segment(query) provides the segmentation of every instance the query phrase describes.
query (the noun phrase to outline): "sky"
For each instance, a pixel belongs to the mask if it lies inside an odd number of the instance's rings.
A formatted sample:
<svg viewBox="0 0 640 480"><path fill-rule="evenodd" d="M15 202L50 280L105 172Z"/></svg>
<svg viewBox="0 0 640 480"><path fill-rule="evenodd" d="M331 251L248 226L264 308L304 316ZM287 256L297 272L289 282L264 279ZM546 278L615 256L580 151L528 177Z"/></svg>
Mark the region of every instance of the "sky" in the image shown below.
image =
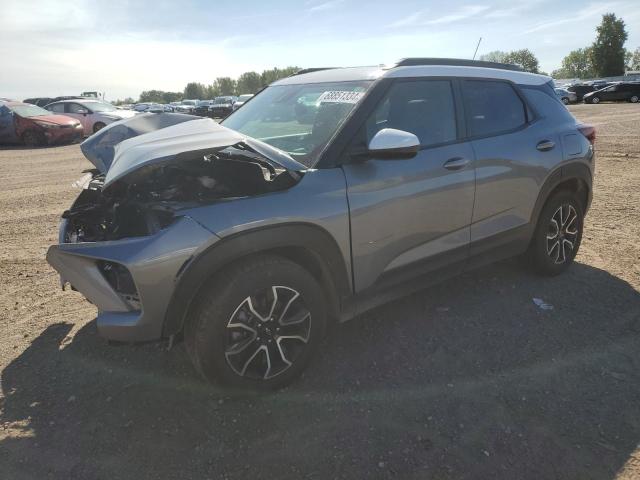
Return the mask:
<svg viewBox="0 0 640 480"><path fill-rule="evenodd" d="M162 0L75 0L67 2L56 0L0 0L0 97L19 99L36 96L74 95L86 91L101 91L111 100L129 96L135 98L144 90L182 91L187 82L193 81L209 84L218 76L236 77L244 71L291 66L344 66L390 64L401 58L411 56L472 58L479 37L483 38L477 55L496 50L531 49L539 59L542 70L549 72L559 67L563 57L570 51L591 44L603 13L613 12L625 20L629 37L626 47L632 50L640 46L640 11L637 0L590 1L586 0L477 0L473 1L407 0L183 0L174 2Z"/></svg>

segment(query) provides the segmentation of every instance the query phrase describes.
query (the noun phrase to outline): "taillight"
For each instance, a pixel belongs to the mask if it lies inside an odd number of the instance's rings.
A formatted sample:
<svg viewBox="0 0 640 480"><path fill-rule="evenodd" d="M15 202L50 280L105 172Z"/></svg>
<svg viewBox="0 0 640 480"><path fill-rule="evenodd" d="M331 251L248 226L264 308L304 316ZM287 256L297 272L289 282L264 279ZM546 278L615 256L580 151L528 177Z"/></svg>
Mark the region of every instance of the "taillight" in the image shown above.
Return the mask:
<svg viewBox="0 0 640 480"><path fill-rule="evenodd" d="M594 126L586 124L581 124L576 128L587 138L591 145L594 145L596 137L596 130Z"/></svg>

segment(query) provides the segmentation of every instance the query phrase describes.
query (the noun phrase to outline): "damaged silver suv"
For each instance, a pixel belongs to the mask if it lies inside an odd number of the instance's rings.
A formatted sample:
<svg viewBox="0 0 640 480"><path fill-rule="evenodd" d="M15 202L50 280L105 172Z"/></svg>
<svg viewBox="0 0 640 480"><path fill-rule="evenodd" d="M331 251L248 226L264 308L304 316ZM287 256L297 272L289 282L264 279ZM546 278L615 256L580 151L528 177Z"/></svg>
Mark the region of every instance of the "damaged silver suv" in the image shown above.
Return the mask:
<svg viewBox="0 0 640 480"><path fill-rule="evenodd" d="M274 388L287 384L303 370L319 347L329 321L344 321L375 306L471 268L511 256L523 255L537 272L554 276L570 266L580 246L584 216L591 202L595 130L577 122L556 97L549 77L521 72L511 66L461 60L413 58L389 67L315 69L275 82L222 122L179 114L144 114L108 126L82 143L82 151L95 166L73 206L63 213L58 245L51 246L46 257L63 279L98 307L97 328L110 340L132 342L182 338L197 370L208 379L239 387Z"/></svg>

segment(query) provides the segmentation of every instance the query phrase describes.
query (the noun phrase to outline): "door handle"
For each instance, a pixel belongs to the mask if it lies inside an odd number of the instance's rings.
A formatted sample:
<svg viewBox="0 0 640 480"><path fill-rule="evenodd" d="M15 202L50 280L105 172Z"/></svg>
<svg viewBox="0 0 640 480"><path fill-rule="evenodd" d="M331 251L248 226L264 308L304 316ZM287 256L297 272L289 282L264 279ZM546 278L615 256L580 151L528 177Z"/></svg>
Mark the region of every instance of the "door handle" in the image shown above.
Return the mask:
<svg viewBox="0 0 640 480"><path fill-rule="evenodd" d="M450 170L459 170L463 168L467 165L469 164L469 160L464 158L459 157L455 157L450 159L445 162L443 166L447 169Z"/></svg>
<svg viewBox="0 0 640 480"><path fill-rule="evenodd" d="M542 152L551 150L555 147L555 143L553 141L547 140L541 140L536 146L537 150L542 151Z"/></svg>

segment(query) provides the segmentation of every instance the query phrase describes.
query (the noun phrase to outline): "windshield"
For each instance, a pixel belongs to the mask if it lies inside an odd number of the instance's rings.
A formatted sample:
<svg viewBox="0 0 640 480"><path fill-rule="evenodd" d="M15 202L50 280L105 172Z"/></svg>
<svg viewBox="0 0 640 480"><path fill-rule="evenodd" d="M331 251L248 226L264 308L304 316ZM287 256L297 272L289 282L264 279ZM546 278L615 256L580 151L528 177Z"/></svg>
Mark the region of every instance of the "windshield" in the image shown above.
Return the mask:
<svg viewBox="0 0 640 480"><path fill-rule="evenodd" d="M182 103L182 105L187 105L194 106L198 103L197 102L196 100L183 100Z"/></svg>
<svg viewBox="0 0 640 480"><path fill-rule="evenodd" d="M240 95L237 100L243 102L251 98L254 95L248 94L244 94L246 95Z"/></svg>
<svg viewBox="0 0 640 480"><path fill-rule="evenodd" d="M18 115L25 118L30 117L34 117L47 115L51 115L52 113L40 107L33 105L18 105L9 107Z"/></svg>
<svg viewBox="0 0 640 480"><path fill-rule="evenodd" d="M216 104L226 104L231 103L232 99L232 97L219 97L215 99L213 103Z"/></svg>
<svg viewBox="0 0 640 480"><path fill-rule="evenodd" d="M269 87L222 122L224 126L265 142L286 152L297 161L310 167L314 165L324 147L362 97L372 82L367 81L323 83L296 85L278 85Z"/></svg>
<svg viewBox="0 0 640 480"><path fill-rule="evenodd" d="M115 106L106 102L85 102L87 103L82 103L82 105L94 112L106 112L118 110Z"/></svg>

